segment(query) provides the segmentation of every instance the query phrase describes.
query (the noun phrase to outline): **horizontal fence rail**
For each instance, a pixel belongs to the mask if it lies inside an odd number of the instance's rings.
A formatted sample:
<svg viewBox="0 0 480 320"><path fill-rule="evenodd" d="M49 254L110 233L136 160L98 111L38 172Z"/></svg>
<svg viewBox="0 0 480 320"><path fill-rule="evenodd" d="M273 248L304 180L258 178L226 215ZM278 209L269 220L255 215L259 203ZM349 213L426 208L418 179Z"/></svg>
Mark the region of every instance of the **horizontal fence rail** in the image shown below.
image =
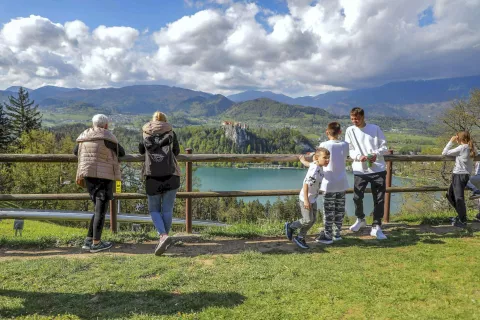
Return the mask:
<svg viewBox="0 0 480 320"><path fill-rule="evenodd" d="M205 198L228 197L247 197L270 196L281 196L298 195L301 189L288 189L286 190L255 190L233 191L219 191L197 192L178 192L176 197L182 199ZM89 194L85 193L66 194L0 194L0 201L27 201L50 200L90 200ZM449 186L439 187L425 186L427 187L388 187L386 192L395 193L426 192L447 191ZM117 193L113 195L116 200L139 199L145 199L148 197L144 194L138 193ZM347 189L346 193L353 193L353 189ZM367 188L365 192L367 193L371 193L371 189Z"/></svg>
<svg viewBox="0 0 480 320"><path fill-rule="evenodd" d="M283 154L221 154L181 154L176 157L178 161L183 162L293 162L298 161L299 155ZM75 155L61 154L0 154L0 162L52 162L75 163L79 160ZM385 161L412 162L445 161L454 161L456 157L437 155L384 155ZM132 154L120 158L120 162L144 162L145 155ZM476 156L475 160L480 162L480 156Z"/></svg>
<svg viewBox="0 0 480 320"><path fill-rule="evenodd" d="M191 166L193 162L244 162L253 163L294 162L299 161L299 155L285 154L192 154L192 149L185 149L186 154L181 154L176 157L178 161L186 163L186 192L177 192L177 198L185 199L186 217L186 230L189 234L192 230L192 199L199 198L234 197L280 196L299 195L300 189L276 190L251 190L192 192L192 170ZM435 192L448 190L448 186L400 187L391 187L392 167L392 162L433 162L454 161L456 157L437 155L396 155L390 150L384 157L386 164L387 177L386 181L387 191L385 199L385 222L389 222L390 206L390 197L392 193L415 192ZM0 154L0 163L75 163L79 160L74 154ZM89 200L90 196L86 192L76 194L0 194L0 201L37 201L60 200ZM115 195L115 200L138 199L145 199L147 195L138 193L120 193ZM138 154L130 154L120 158L120 162L143 162L146 156ZM117 210L115 201L110 201L110 213L112 218L111 229L116 232L116 222ZM348 189L346 193L353 193L353 189ZM474 159L480 162L480 155ZM366 193L371 193L371 189L367 189ZM353 162L350 158L347 162ZM123 216L119 221L123 221Z"/></svg>

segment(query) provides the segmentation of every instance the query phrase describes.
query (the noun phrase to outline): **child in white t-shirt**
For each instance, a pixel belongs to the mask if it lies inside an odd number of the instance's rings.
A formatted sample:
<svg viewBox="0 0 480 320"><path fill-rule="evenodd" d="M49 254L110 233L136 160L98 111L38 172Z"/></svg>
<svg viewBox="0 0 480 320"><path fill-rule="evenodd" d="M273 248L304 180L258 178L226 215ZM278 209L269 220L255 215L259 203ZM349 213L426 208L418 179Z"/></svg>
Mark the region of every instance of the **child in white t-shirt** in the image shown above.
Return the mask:
<svg viewBox="0 0 480 320"><path fill-rule="evenodd" d="M345 213L345 196L348 183L346 169L346 161L349 154L349 143L338 139L341 133L341 125L337 122L332 122L327 125L326 133L329 140L321 143L320 146L330 151L330 161L327 167L324 168L324 177L320 189L324 194L324 215L323 219L324 225L324 229L314 241L325 244L332 244L334 240L337 241L342 240L340 233L342 228L343 221ZM335 225L336 229L334 234L333 225Z"/></svg>
<svg viewBox="0 0 480 320"><path fill-rule="evenodd" d="M309 229L312 227L316 220L317 212L317 206L316 202L320 191L320 186L324 176L323 167L328 165L329 161L330 153L326 148L317 148L313 157L313 164L306 161L303 155L298 158L302 163L309 167L308 171L303 182L303 186L299 195L299 202L302 218L291 223L287 222L285 224L285 230L287 238L292 241L298 246L303 249L308 249L309 247L305 241L305 237ZM293 234L297 229L299 234L293 238Z"/></svg>

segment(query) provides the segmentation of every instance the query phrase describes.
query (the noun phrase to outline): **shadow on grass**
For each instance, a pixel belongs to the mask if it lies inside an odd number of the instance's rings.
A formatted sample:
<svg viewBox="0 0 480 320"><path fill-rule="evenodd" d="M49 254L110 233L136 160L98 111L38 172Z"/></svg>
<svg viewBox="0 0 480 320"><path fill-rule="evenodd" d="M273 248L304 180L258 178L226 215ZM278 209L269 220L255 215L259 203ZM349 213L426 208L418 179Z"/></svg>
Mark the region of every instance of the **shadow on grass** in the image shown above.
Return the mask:
<svg viewBox="0 0 480 320"><path fill-rule="evenodd" d="M3 306L0 310L1 317L15 317L34 314L53 318L60 315L75 315L82 319L106 319L130 317L134 315L149 315L153 316L181 314L198 312L207 307L232 308L243 303L245 299L243 295L233 292L214 292L174 293L152 290L147 291L129 292L108 291L95 294L65 293L48 292L46 293L10 290L0 290L0 295L4 301ZM11 306L5 303L5 297L11 300Z"/></svg>
<svg viewBox="0 0 480 320"><path fill-rule="evenodd" d="M388 238L387 240L377 240L369 235L370 228L366 228L357 233L352 233L347 230L344 231L343 240L330 245L318 244L314 242L314 236L308 236L307 242L310 246L309 250L301 249L284 237L260 237L244 239L230 238L203 239L199 237L171 237L177 242L167 250L165 257L193 257L205 255L224 255L241 254L245 252L252 251L273 255L323 253L328 253L330 247L348 247L352 246L364 248L391 248L413 246L419 243L434 245L440 245L445 243L445 239L470 237L474 236L474 232L480 230L480 223L475 223L470 225L468 229L464 230L447 225L440 226L396 224L385 225L383 229ZM46 257L50 256L69 257L91 257L93 254L82 254L80 248L73 248L53 248L49 250L12 250L6 249L0 250L0 259L4 258ZM108 252L95 254L95 256L107 254L139 255L144 254L152 255L156 242L139 244L117 244Z"/></svg>

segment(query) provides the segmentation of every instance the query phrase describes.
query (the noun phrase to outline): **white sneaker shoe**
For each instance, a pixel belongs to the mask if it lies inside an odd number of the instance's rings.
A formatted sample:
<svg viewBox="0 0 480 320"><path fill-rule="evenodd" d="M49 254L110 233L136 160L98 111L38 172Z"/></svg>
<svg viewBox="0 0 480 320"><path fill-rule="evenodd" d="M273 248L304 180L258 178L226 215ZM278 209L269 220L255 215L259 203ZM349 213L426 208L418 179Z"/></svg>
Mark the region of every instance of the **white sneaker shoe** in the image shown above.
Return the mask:
<svg viewBox="0 0 480 320"><path fill-rule="evenodd" d="M372 229L370 235L374 237L376 237L377 240L383 240L387 239L387 238L383 232L382 233L381 227L377 225L377 226L372 227Z"/></svg>
<svg viewBox="0 0 480 320"><path fill-rule="evenodd" d="M367 226L365 220L366 219L361 219L357 218L356 222L349 228L351 231L356 232L363 228Z"/></svg>

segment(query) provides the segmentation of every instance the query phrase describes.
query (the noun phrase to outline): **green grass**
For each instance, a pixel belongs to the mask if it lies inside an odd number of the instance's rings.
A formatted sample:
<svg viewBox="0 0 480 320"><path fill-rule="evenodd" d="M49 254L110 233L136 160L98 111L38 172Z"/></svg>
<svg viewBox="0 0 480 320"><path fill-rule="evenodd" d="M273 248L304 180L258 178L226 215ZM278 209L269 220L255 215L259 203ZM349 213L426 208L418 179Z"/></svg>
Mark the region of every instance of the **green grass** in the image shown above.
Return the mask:
<svg viewBox="0 0 480 320"><path fill-rule="evenodd" d="M0 316L7 318L34 319L168 319L479 319L480 292L477 285L480 272L478 266L480 239L477 234L466 237L458 234L436 235L420 235L408 230L400 230L393 233L390 240L380 243L374 240L347 239L343 244L329 247L317 246L305 253L264 254L250 251L235 255L221 256L204 255L191 258L170 257L98 255L81 259L49 258L44 259L0 261Z"/></svg>
<svg viewBox="0 0 480 320"><path fill-rule="evenodd" d="M41 248L65 246L78 246L83 243L85 237L87 232L87 228L78 228L58 225L53 223L28 220L24 221L24 229L21 236L14 236L13 224L13 220L0 220L0 247L21 248L25 248L34 247ZM158 238L154 232L144 232L140 233L128 232L121 232L113 235L108 229L104 229L102 238L108 241L141 243L146 240L154 240Z"/></svg>
<svg viewBox="0 0 480 320"><path fill-rule="evenodd" d="M161 256L146 254L124 256L115 254L79 255L74 258L0 259L0 318L37 319L288 319L478 319L480 315L480 291L478 286L480 249L480 232L457 231L444 234L422 233L414 228L400 227L389 232L389 239L382 242L350 236L345 237L344 241L331 246L312 245L311 251L272 251L263 254L255 251L226 255L199 255L191 257ZM23 238L31 242L48 237L70 245L73 238L82 240L86 229L65 227L43 222L26 221ZM281 223L265 223L255 225L241 224L222 229L216 228L203 230L204 236L253 237L258 234L269 235L282 234ZM105 238L117 237L117 241L142 241L142 237L148 238L151 234L141 236L123 232L114 237L106 229ZM2 220L0 224L2 239L13 239L12 220ZM399 221L410 220L418 224L421 218L405 214ZM430 216L435 218L444 219L448 213Z"/></svg>

